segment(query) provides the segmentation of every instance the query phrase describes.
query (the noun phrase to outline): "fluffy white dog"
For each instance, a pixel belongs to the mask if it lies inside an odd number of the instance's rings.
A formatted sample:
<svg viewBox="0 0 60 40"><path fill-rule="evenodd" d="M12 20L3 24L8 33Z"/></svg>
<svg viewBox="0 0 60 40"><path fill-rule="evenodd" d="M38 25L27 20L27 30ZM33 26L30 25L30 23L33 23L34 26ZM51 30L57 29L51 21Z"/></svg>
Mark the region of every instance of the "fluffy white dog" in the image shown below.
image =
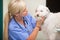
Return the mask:
<svg viewBox="0 0 60 40"><path fill-rule="evenodd" d="M46 18L42 26L41 27L44 34L46 35L47 39L48 40L60 40L60 38L56 38L57 33L60 33L57 31L60 31L60 13L51 13L47 7L42 5L41 5L39 6L38 6L36 10L36 14L38 14L40 16L45 16ZM60 34L57 35L60 36Z"/></svg>

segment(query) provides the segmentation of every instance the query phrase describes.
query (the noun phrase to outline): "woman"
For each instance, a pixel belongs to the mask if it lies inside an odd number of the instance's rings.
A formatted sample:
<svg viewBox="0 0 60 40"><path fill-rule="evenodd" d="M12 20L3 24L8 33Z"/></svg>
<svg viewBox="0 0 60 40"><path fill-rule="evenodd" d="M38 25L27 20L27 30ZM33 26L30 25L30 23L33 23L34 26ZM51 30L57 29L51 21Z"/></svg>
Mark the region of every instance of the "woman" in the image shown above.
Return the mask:
<svg viewBox="0 0 60 40"><path fill-rule="evenodd" d="M6 14L7 16L5 18L5 29L4 29L4 33L5 35L4 35L4 40L35 40L36 37L38 33L38 31L39 31L40 27L44 20L44 17L43 16L42 19L37 21L34 18L32 18L32 16L28 13L25 2L21 0L13 0L9 3L9 5L8 5L8 14ZM7 17L8 16L8 18ZM8 31L7 31L8 30ZM7 32L8 32L8 33ZM7 38L8 37L8 38Z"/></svg>

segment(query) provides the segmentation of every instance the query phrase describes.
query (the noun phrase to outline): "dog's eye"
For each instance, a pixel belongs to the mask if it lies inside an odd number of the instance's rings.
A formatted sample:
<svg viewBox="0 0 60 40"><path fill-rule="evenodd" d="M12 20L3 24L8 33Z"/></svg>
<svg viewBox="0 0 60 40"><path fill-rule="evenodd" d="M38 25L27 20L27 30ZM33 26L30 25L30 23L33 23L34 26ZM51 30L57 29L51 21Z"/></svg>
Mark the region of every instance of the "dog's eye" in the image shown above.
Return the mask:
<svg viewBox="0 0 60 40"><path fill-rule="evenodd" d="M43 10L40 10L40 12L43 12Z"/></svg>

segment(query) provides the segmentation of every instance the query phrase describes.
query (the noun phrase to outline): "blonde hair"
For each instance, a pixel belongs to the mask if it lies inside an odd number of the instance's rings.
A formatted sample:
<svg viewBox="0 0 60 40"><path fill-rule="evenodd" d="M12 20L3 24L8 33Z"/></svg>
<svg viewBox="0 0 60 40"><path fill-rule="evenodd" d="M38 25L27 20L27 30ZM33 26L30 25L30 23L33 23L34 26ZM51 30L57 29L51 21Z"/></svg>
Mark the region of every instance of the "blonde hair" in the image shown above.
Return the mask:
<svg viewBox="0 0 60 40"><path fill-rule="evenodd" d="M25 1L19 0L11 0L11 1L8 5L8 13L6 13L4 20L4 35L3 39L6 40L8 40L8 24L13 15L18 12L22 12L26 7L25 3L23 2Z"/></svg>

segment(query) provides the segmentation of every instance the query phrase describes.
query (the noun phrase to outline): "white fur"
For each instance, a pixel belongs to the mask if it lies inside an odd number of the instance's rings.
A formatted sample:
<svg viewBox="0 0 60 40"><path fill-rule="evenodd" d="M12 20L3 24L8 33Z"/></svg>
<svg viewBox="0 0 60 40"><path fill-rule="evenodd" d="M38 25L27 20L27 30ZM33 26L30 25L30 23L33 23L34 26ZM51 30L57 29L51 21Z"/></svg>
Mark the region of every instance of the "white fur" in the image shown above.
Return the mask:
<svg viewBox="0 0 60 40"><path fill-rule="evenodd" d="M38 11L35 13L40 15L38 16L47 16L50 12L50 10L46 7L42 5L39 5L36 10Z"/></svg>
<svg viewBox="0 0 60 40"><path fill-rule="evenodd" d="M51 13L47 7L45 6L40 5L37 9L36 15L37 14L39 14L39 16L45 16L46 18L42 26L41 25L42 30L46 36L47 38L47 40L55 40L57 33L56 29L59 28L60 28L60 13L54 13L56 14ZM41 10L42 10L42 11L41 12ZM59 40L60 40L60 39L59 38Z"/></svg>

